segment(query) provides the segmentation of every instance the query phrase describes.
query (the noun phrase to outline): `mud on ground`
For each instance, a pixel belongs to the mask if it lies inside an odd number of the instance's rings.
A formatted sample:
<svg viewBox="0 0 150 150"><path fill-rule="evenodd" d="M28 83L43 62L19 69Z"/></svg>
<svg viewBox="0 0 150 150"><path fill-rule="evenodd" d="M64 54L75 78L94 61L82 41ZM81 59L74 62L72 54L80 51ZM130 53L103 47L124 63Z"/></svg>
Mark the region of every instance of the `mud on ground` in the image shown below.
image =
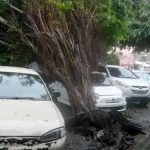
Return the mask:
<svg viewBox="0 0 150 150"><path fill-rule="evenodd" d="M131 104L127 107L127 111L124 114L128 117L138 121L144 128L144 132L145 130L146 135L138 134L140 135L135 136L135 142L134 146L131 147L130 150L150 150L150 102L147 107L142 107L138 104ZM87 148L88 143L89 145L89 140L85 137L81 136L81 135L73 133L74 132L67 132L67 139L66 144L63 150L86 150ZM102 149L100 150L104 150L106 149ZM112 148L108 149L111 150Z"/></svg>

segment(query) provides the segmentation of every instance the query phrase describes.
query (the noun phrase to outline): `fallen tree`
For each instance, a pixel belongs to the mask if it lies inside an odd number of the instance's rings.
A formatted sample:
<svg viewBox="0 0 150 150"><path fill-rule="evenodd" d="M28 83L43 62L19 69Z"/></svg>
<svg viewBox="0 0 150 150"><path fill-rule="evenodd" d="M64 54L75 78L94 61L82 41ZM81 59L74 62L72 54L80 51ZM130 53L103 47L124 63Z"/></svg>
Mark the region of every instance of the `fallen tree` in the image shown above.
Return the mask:
<svg viewBox="0 0 150 150"><path fill-rule="evenodd" d="M67 89L70 101L74 115L83 112L88 112L91 110L96 109L94 103L91 90L90 72L96 67L98 57L99 43L99 39L97 35L97 31L94 24L92 12L83 6L79 7L77 3L70 2L69 4L64 2L46 1L42 1L38 0L32 1L28 0L24 3L25 7L24 14L25 20L23 29L21 29L21 25L19 21L14 20L16 27L20 30L18 30L24 43L31 47L32 49L38 57L39 61L43 67L43 71L49 76L52 74L65 84L65 86ZM61 4L68 6L67 10L59 7Z"/></svg>
<svg viewBox="0 0 150 150"><path fill-rule="evenodd" d="M102 34L97 29L94 20L94 12L92 9L85 7L84 3L85 2L81 0L80 5L74 1L65 2L53 0L27 0L23 2L23 10L13 5L9 5L12 10L12 17L9 23L6 24L13 28L13 30L19 34L23 42L35 53L38 58L39 62L43 69L42 71L48 76L52 76L56 79L61 81L65 86L68 92L69 98L74 116L79 116L79 114L85 114L89 117L82 121L85 121L89 119L97 129L105 129L107 137L112 135L108 133L111 131L118 132L118 130L114 130L112 125L115 123L112 120L110 115L102 111L94 112L97 108L95 106L91 86L90 74L92 70L96 69L99 56L100 43ZM2 21L5 26L4 19ZM102 134L99 138L103 138ZM108 142L110 142L113 138L111 138ZM117 118L120 116L116 116Z"/></svg>

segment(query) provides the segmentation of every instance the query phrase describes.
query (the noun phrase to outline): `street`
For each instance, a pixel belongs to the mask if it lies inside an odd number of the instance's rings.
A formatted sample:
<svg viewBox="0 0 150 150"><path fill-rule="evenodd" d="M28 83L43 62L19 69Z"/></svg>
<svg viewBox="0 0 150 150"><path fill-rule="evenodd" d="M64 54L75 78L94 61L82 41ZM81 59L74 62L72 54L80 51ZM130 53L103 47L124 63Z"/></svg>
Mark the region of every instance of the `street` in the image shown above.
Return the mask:
<svg viewBox="0 0 150 150"><path fill-rule="evenodd" d="M134 105L132 105L128 107L126 112L127 116L128 116L136 120L140 123L142 124L145 129L144 132L145 130L146 135L141 135L141 134L136 136L135 140L135 144L134 148L131 148L131 150L149 150L150 148L150 104L146 107L148 108L144 108L137 105L132 106Z"/></svg>

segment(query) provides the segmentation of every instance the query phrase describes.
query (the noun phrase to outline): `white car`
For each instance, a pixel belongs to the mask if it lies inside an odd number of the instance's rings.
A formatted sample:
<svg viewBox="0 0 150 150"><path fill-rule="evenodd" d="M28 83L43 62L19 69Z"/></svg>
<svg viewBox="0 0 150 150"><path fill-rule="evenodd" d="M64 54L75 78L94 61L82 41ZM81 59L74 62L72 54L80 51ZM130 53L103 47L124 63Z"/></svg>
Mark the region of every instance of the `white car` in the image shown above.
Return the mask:
<svg viewBox="0 0 150 150"><path fill-rule="evenodd" d="M114 109L112 110L125 111L126 109L126 101L124 96L123 95L122 91L116 87L110 84L110 82L106 79L104 75L98 72L94 72L90 75L92 75L93 84L92 89L93 97L95 101L95 103L97 107L108 111ZM52 89L60 92L61 94L61 96L57 98L59 102L64 104L70 106L70 103L68 97L67 91L65 87L59 82L54 82L56 83L49 84L49 89Z"/></svg>
<svg viewBox="0 0 150 150"><path fill-rule="evenodd" d="M141 79L140 79L130 70L120 66L111 65L107 65L105 66L99 65L99 71L102 72L106 73L106 75L111 83L121 89L123 93L126 97L129 100L138 101L142 104L144 104L148 102L149 101L150 93L150 88L149 84L145 81Z"/></svg>
<svg viewBox="0 0 150 150"><path fill-rule="evenodd" d="M93 86L92 85L94 100L95 98L95 103L98 108L106 110L110 110L125 111L126 109L126 100L124 96L123 95L122 91L115 86L110 83L106 77L102 74L98 72L92 72L91 77L92 78L92 82Z"/></svg>
<svg viewBox="0 0 150 150"><path fill-rule="evenodd" d="M37 149L44 148L53 149L58 149L62 147L65 141L66 136L65 133L64 120L60 112L53 102L45 84L37 72L26 68L12 67L4 67L0 66L0 149L7 148L14 150L30 149Z"/></svg>

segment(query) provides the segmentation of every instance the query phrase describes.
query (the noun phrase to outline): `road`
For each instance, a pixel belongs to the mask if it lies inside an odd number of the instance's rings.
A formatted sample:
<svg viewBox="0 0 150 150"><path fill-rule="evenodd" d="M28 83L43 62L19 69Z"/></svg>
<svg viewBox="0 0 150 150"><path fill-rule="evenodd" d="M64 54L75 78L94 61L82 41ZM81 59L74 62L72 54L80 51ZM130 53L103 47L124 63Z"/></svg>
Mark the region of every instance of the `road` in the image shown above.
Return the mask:
<svg viewBox="0 0 150 150"><path fill-rule="evenodd" d="M141 135L141 134L136 136L135 139L135 143L134 148L130 149L133 150L150 150L150 104L148 104L147 108L143 107L141 107L137 104L138 105L132 105L128 106L126 113L126 115L136 120L140 123L141 123L144 128L146 135Z"/></svg>

